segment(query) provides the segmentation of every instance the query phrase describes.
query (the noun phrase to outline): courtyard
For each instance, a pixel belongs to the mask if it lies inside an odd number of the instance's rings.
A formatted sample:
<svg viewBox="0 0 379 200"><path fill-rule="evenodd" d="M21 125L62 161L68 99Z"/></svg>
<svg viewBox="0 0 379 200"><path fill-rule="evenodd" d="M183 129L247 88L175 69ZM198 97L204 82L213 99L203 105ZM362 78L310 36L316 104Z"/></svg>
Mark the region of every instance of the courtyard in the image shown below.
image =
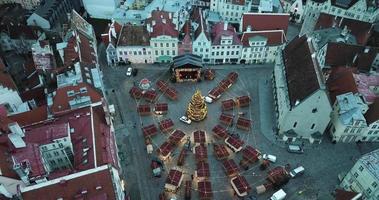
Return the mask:
<svg viewBox="0 0 379 200"><path fill-rule="evenodd" d="M168 138L171 132L165 133L160 132L151 138L154 150L152 155L147 154L145 141L141 128L153 124L158 127L158 123L164 119L171 119L174 124L174 128L182 131L188 136L192 136L192 131L203 130L207 132L207 160L210 170L209 180L212 184L213 199L222 200L236 199L229 179L226 175L221 162L216 159L213 153L213 143L224 144L224 140L214 139L212 129L220 123L219 118L222 112L221 107L221 101L247 95L251 98L250 106L241 108L236 107L232 110L224 112L234 116L234 125L239 114L244 113L243 117L251 120L251 129L247 131L239 129L235 125L231 126L222 125L231 133L236 133L244 143L244 146L249 145L259 150L262 154L267 153L277 156L277 162L270 165L269 169L288 164L293 168L299 165L305 166L305 175L290 180L283 188L287 195L288 199L333 199L331 193L339 183L338 174L348 170L361 155L378 147L378 144L332 144L326 135L320 145L305 144L305 154L291 154L286 151L286 144L276 140L272 125L275 124L271 80L273 65L228 65L210 66L216 73L215 79L210 81L175 83L170 82L170 74L166 65L132 65L139 70L137 77L126 77L126 67L103 68L107 100L116 107L115 126L118 146L122 159L121 163L127 191L133 199L157 199L160 193L164 192L164 185L169 171L177 166L177 160L184 144L179 144L171 153L171 158L164 162L164 171L161 178L153 177L150 165L152 158L157 155L157 150ZM208 115L203 121L193 122L189 125L179 121L180 116L185 115L188 104L196 90L200 90L204 96L231 72L235 72L239 75L237 81L217 101L207 105L208 109ZM153 114L141 116L137 113L137 106L148 103L143 98L136 100L130 96L129 91L134 85L138 85L142 78L147 78L158 93L156 103L168 103L168 113L164 115ZM276 191L270 190L263 194L257 195L254 188L266 182L267 170L263 171L259 169L259 162L251 165L247 171L239 167L239 174L245 177L252 189L248 194L255 196L259 199L267 199ZM184 199L185 188L184 183L187 179L192 181L192 199L199 199L196 181L191 178L196 169L196 161L194 153L189 152L182 167L178 167L184 172L183 181L175 195L177 199ZM158 80L163 80L178 91L178 100L171 100L158 91L155 84ZM235 153L229 149L230 154L229 159L233 159L237 165L241 159L241 152ZM195 143L191 143L192 148Z"/></svg>

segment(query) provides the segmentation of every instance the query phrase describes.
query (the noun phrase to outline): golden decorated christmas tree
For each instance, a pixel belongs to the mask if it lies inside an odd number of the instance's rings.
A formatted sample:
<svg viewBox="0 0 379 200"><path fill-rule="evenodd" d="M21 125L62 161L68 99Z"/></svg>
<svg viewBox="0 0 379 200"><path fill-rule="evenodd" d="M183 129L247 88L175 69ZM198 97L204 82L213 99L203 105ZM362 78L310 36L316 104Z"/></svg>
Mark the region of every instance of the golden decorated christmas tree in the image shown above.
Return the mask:
<svg viewBox="0 0 379 200"><path fill-rule="evenodd" d="M207 113L207 107L204 101L204 98L199 90L197 90L192 97L187 109L187 114L188 118L194 121L200 121L204 119L206 117Z"/></svg>

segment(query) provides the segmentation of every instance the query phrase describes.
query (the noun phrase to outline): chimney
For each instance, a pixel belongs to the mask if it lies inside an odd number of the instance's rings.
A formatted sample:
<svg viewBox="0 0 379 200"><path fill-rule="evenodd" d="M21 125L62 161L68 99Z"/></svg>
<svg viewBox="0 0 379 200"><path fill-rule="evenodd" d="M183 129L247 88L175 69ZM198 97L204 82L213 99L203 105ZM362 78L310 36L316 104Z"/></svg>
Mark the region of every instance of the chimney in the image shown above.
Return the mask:
<svg viewBox="0 0 379 200"><path fill-rule="evenodd" d="M164 17L162 20L163 25L164 24L166 24L166 19Z"/></svg>
<svg viewBox="0 0 379 200"><path fill-rule="evenodd" d="M224 23L224 31L226 31L228 27L228 22L226 20Z"/></svg>
<svg viewBox="0 0 379 200"><path fill-rule="evenodd" d="M155 20L152 20L152 25L153 27L156 23Z"/></svg>
<svg viewBox="0 0 379 200"><path fill-rule="evenodd" d="M246 29L247 32L251 32L251 26L249 24L247 27L247 31Z"/></svg>
<svg viewBox="0 0 379 200"><path fill-rule="evenodd" d="M341 27L342 23L344 18L342 17L340 20L339 25L337 26Z"/></svg>
<svg viewBox="0 0 379 200"><path fill-rule="evenodd" d="M170 21L172 18L172 14L173 13L169 12L169 17Z"/></svg>

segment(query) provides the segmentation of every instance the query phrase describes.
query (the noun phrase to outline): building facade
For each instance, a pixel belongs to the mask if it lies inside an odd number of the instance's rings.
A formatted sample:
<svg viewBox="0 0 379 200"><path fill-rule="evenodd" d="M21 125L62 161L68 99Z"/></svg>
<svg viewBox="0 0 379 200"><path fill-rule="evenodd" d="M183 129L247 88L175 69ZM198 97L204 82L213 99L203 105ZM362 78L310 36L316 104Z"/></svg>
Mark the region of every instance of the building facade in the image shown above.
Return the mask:
<svg viewBox="0 0 379 200"><path fill-rule="evenodd" d="M227 21L231 23L239 23L241 19L243 13L248 12L250 11L251 5L251 1L249 0L211 0L210 5L210 11L212 11L217 13L221 16L224 21Z"/></svg>
<svg viewBox="0 0 379 200"><path fill-rule="evenodd" d="M379 199L379 186L378 188L379 178L378 174L379 166L379 150L375 150L362 156L354 165L348 173L346 174L341 183L340 186L346 190L355 192L363 194L363 199L372 200Z"/></svg>
<svg viewBox="0 0 379 200"><path fill-rule="evenodd" d="M32 45L32 54L34 63L37 70L41 70L43 71L50 70L56 68L56 64L54 55L53 50L51 45L50 45L48 40L40 40Z"/></svg>
<svg viewBox="0 0 379 200"><path fill-rule="evenodd" d="M305 5L303 5L303 0L281 0L284 12L291 14L290 15L290 20L297 23L301 23L303 19Z"/></svg>
<svg viewBox="0 0 379 200"><path fill-rule="evenodd" d="M192 14L192 30L194 30L194 39L192 45L192 53L194 54L202 57L204 63L208 63L210 62L211 48L211 40L210 35L207 30L207 26L206 21L203 15L203 10L199 8L195 8Z"/></svg>

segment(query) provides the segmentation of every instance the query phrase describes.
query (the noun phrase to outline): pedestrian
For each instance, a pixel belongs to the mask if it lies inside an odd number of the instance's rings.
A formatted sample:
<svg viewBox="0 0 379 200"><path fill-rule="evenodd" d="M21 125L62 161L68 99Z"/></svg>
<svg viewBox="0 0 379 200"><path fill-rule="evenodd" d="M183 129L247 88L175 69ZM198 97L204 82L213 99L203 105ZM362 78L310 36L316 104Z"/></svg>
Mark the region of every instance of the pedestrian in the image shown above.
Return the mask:
<svg viewBox="0 0 379 200"><path fill-rule="evenodd" d="M191 175L191 179L192 181L194 177L192 173Z"/></svg>

